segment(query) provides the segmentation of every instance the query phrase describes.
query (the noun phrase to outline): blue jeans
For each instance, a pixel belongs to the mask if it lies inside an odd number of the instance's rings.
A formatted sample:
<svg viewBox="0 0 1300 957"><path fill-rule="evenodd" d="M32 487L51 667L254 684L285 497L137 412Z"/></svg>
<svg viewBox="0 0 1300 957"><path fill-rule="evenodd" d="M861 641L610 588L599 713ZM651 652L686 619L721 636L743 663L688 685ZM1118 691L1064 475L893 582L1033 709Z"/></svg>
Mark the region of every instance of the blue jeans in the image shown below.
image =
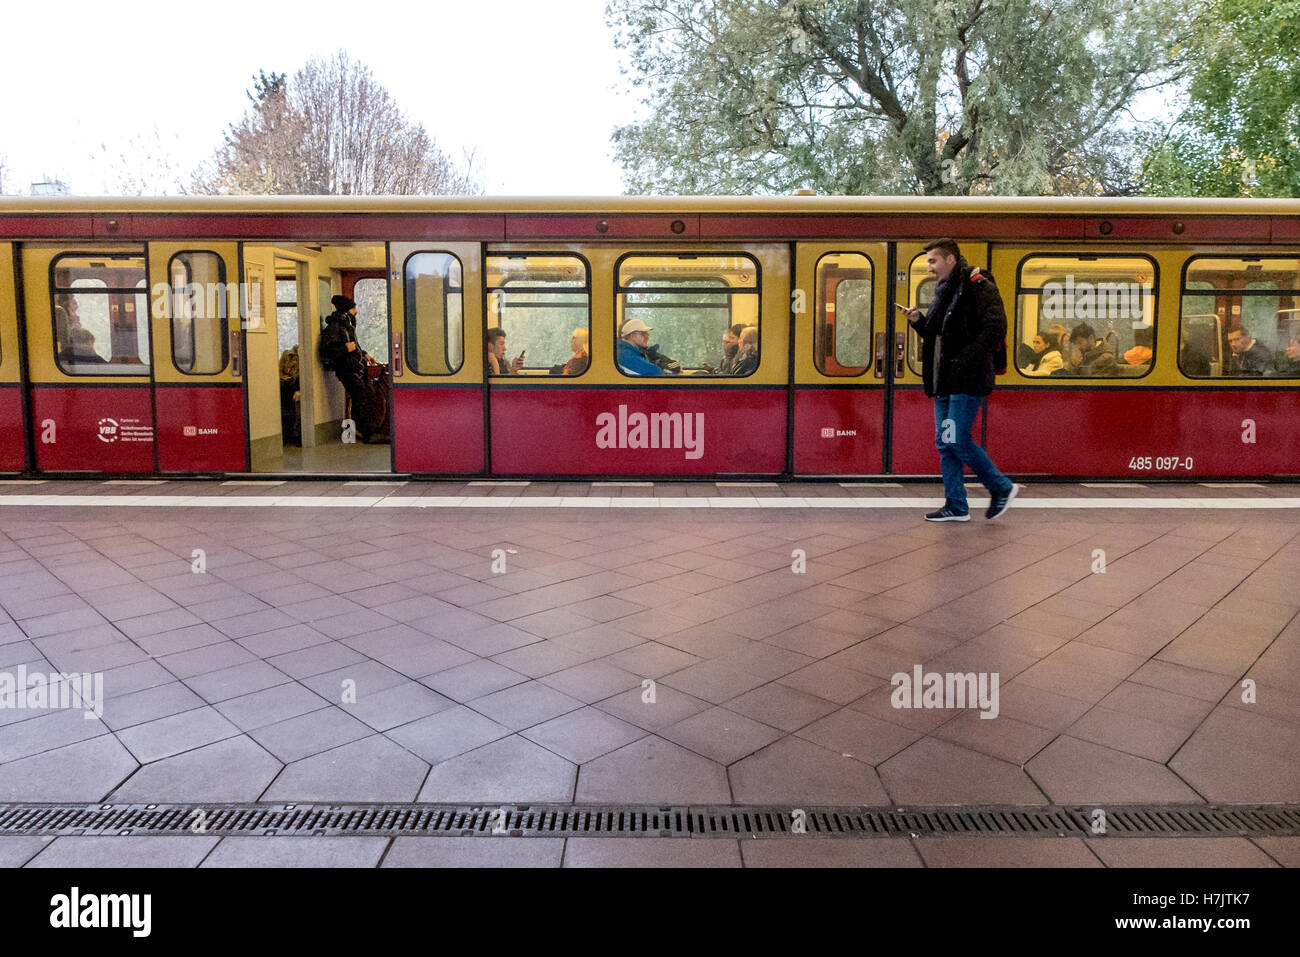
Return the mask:
<svg viewBox="0 0 1300 957"><path fill-rule="evenodd" d="M994 495L1009 491L1013 483L1000 473L983 448L974 441L971 434L974 423L984 401L984 397L961 394L955 394L948 396L936 396L934 401L935 423L935 444L940 453L941 469L945 491L946 505L960 512L969 511L963 477L963 466L969 466L983 485Z"/></svg>

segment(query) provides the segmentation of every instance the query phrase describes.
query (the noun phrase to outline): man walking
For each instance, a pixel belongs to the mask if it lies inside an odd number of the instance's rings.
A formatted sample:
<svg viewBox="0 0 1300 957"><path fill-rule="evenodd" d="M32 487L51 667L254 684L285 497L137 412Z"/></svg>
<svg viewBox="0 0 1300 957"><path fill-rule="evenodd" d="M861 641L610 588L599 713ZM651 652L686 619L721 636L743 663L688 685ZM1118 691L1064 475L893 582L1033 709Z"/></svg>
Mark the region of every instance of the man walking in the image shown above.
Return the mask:
<svg viewBox="0 0 1300 957"><path fill-rule="evenodd" d="M905 310L908 319L922 339L925 395L935 398L935 444L940 453L945 496L944 507L925 516L927 521L969 521L969 512L963 477L963 466L969 466L992 496L985 518L996 519L1008 509L1020 488L1000 473L985 451L970 435L980 408L993 389L995 377L994 354L1005 341L1006 318L999 294L991 279L967 265L955 240L941 239L925 247L928 270L937 280L934 303L925 315L915 308Z"/></svg>

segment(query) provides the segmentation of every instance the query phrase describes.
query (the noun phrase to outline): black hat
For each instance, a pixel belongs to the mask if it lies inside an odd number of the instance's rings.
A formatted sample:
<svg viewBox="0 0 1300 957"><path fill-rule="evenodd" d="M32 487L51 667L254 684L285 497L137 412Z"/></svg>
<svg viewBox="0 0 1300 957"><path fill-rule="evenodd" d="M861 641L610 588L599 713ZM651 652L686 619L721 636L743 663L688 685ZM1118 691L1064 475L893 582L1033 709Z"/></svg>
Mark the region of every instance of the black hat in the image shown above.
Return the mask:
<svg viewBox="0 0 1300 957"><path fill-rule="evenodd" d="M356 304L353 299L342 295L334 295L331 300L332 305L339 311L346 312L353 308Z"/></svg>

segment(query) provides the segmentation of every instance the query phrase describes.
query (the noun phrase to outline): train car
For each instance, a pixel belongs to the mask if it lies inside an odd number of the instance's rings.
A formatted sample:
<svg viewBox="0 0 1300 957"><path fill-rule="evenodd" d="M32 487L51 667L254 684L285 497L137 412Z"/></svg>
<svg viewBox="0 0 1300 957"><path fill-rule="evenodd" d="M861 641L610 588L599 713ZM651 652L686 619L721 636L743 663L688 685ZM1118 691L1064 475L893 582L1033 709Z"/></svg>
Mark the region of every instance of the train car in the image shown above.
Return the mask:
<svg viewBox="0 0 1300 957"><path fill-rule="evenodd" d="M0 416L0 472L26 476L316 476L397 474L430 478L720 479L934 477L938 470L931 405L922 390L918 343L894 305L926 305L934 287L923 253L927 240L948 236L996 283L1006 309L1008 365L979 425L998 467L1019 478L1293 478L1300 473L1300 442L1294 426L1300 365L1300 201L799 197L767 198L254 198L0 200ZM322 326L337 294L357 301L357 341L373 359L389 420L385 437L359 435L346 390L318 357ZM1083 329L1099 359L1080 365L1050 345ZM650 359L630 360L620 337L642 329Z"/></svg>

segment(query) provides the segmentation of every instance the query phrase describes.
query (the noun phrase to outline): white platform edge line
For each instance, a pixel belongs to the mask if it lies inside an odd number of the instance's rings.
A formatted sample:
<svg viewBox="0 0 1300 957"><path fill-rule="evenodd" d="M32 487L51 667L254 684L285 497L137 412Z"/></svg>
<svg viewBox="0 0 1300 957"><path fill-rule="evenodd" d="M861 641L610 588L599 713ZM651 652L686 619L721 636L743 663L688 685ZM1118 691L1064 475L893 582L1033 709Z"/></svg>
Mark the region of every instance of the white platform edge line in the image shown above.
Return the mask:
<svg viewBox="0 0 1300 957"><path fill-rule="evenodd" d="M940 499L933 497L832 497L825 498L728 496L724 497L651 497L467 496L325 496L243 495L197 496L0 494L0 507L147 507L180 508L206 507L369 508L580 508L593 509L656 508L879 509L926 509L936 507ZM1098 498L1018 498L1012 510L1060 508L1086 510L1112 509L1253 510L1279 510L1300 509L1300 497L1219 498ZM970 498L972 509L985 507L989 499Z"/></svg>

